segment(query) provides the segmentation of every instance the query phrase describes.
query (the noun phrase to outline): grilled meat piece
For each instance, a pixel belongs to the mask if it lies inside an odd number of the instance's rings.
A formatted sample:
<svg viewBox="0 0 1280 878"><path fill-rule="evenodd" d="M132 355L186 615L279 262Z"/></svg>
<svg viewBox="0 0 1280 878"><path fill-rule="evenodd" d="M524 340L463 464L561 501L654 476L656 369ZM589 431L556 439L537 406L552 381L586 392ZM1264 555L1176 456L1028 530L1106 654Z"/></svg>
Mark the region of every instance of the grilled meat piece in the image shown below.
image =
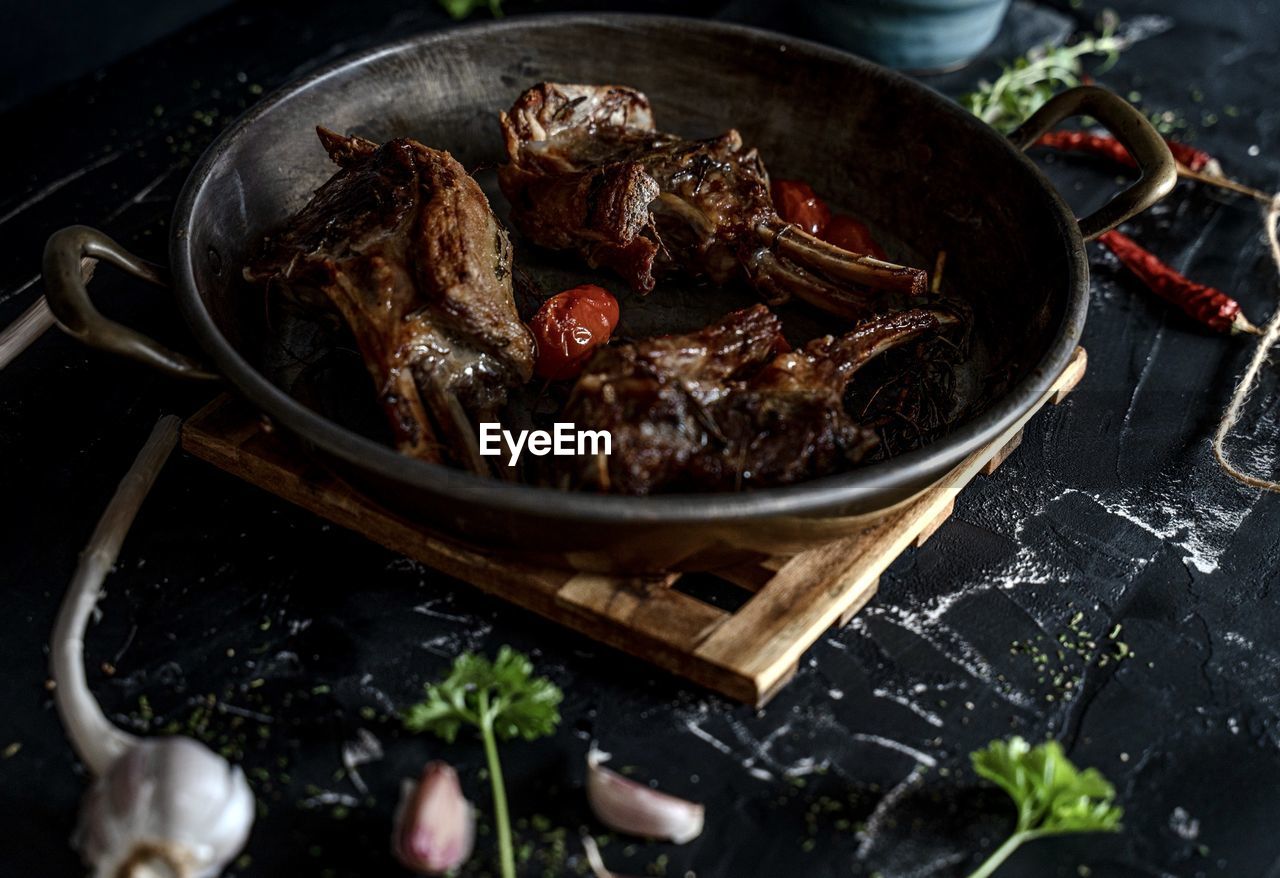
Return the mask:
<svg viewBox="0 0 1280 878"><path fill-rule="evenodd" d="M340 170L317 190L311 201L265 242L261 255L245 269L245 278L279 289L288 299L336 316L351 332L375 383L400 451L433 462L450 461L483 473L487 468L478 454L473 420L492 420L510 388L530 380L535 344L519 317L511 292L511 246L477 182L446 152L434 150L408 138L379 145L359 137L345 137L320 128L320 140Z"/></svg>
<svg viewBox="0 0 1280 878"><path fill-rule="evenodd" d="M597 352L573 389L564 414L578 429L607 430L612 434L611 455L584 462L560 458L574 469L564 481L571 485L624 494L645 494L667 491L729 490L786 485L831 473L859 460L877 445L876 435L850 419L843 402L847 384L861 365L888 349L955 319L943 313L916 309L885 315L860 324L844 336L816 338L799 350L786 352L779 319L761 304L731 313L717 323L687 335L661 337L614 345Z"/></svg>
<svg viewBox="0 0 1280 878"><path fill-rule="evenodd" d="M509 162L499 169L500 186L512 205L514 221L533 243L551 249L577 251L590 265L613 269L641 293L653 290L655 273L676 269L706 277L718 285L742 276L774 305L794 296L843 316L860 319L872 313L870 290L920 296L925 290L926 272L843 251L782 220L773 208L766 169L755 148L745 149L737 130L707 140L688 140L656 131L648 99L636 90L619 86L543 84L527 90L501 119Z"/></svg>

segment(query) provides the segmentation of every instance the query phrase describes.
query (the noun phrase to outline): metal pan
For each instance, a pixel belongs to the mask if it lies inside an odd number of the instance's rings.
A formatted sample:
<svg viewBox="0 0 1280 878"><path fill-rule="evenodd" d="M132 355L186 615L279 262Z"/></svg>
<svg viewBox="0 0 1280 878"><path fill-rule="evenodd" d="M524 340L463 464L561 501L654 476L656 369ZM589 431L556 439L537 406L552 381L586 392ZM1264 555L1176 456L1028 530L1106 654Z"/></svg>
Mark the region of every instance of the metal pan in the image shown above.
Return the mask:
<svg viewBox="0 0 1280 878"><path fill-rule="evenodd" d="M164 276L93 229L74 227L52 236L44 258L49 304L63 327L87 343L140 360L180 377L221 378L361 490L448 535L519 556L586 569L634 571L707 568L760 552L792 550L844 533L914 495L1027 413L1069 360L1085 320L1089 276L1083 243L1154 203L1173 187L1176 172L1170 152L1142 115L1109 91L1079 87L1052 100L1009 141L925 86L856 57L775 34L725 24L646 16L576 15L513 19L418 36L349 58L275 92L223 133L196 164L176 205L169 250L173 293L211 367L207 368L97 314L79 272L81 256L95 256L153 282ZM948 251L947 283L972 303L982 343L966 381L974 387L1001 375L1001 392L946 435L920 449L841 474L781 489L636 498L562 492L490 479L406 458L334 408L298 390L315 366L306 327L277 324L239 277L249 248L302 204L331 171L312 131L317 124L379 140L406 135L450 151L477 174L500 217L506 213L492 170L502 156L496 117L526 86L541 81L626 83L650 95L660 127L689 136L708 136L734 126L761 151L774 175L807 180L834 203L857 209L898 261L929 266L938 250ZM1090 115L1115 134L1136 158L1143 176L1099 211L1079 221L1021 149L1064 117ZM638 334L699 326L751 300L751 292L669 282L645 299L623 297L624 331ZM601 278L517 241L517 264L550 290ZM809 313L815 331L841 331Z"/></svg>

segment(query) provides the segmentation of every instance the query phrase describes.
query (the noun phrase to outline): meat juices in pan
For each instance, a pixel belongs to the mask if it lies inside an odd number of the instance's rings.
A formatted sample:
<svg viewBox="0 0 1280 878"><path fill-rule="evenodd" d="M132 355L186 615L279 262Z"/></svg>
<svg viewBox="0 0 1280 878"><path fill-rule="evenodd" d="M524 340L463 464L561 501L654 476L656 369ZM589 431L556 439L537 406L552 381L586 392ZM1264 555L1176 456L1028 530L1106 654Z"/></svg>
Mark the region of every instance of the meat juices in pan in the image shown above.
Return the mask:
<svg viewBox="0 0 1280 878"><path fill-rule="evenodd" d="M705 277L718 285L742 277L774 305L795 297L844 317L858 319L874 314L877 298L869 292L894 292L908 297L925 293L926 272L843 251L780 219L770 198L768 173L756 149L745 149L737 130L707 140L689 140L657 131L647 98L636 90L619 86L541 84L527 90L500 119L509 162L498 169L500 185L512 205L514 222L533 243L551 249L576 251L592 266L608 267L644 294L654 289L655 275L675 269Z"/></svg>
<svg viewBox="0 0 1280 878"><path fill-rule="evenodd" d="M246 278L278 290L291 300L337 317L351 331L389 419L398 449L409 455L434 462L450 462L478 472L489 472L478 451L474 422L496 419L510 389L531 379L535 344L519 316L512 295L510 244L478 184L451 155L406 138L379 145L359 137L345 137L321 128L317 131L326 150L340 168L264 247L245 271Z"/></svg>
<svg viewBox="0 0 1280 878"><path fill-rule="evenodd" d="M573 389L564 414L580 429L607 430L612 434L612 454L591 459L558 458L562 486L638 495L667 491L721 491L791 484L836 472L860 460L878 444L877 435L852 421L844 404L846 386L860 367L885 350L956 320L946 313L915 308L866 320L844 336L817 338L795 351L787 351L779 319L762 304L734 312L698 332L615 344L596 353Z"/></svg>

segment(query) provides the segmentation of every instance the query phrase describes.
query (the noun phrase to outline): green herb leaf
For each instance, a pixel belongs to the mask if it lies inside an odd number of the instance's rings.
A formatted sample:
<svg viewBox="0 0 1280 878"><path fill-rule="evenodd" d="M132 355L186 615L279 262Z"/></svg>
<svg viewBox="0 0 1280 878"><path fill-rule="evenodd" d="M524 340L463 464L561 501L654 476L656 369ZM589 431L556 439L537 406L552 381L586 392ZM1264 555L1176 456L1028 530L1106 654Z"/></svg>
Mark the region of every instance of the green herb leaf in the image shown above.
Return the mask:
<svg viewBox="0 0 1280 878"><path fill-rule="evenodd" d="M427 685L424 701L408 709L404 718L406 727L413 731L432 733L452 743L463 725L479 726L489 722L497 739L504 740L519 738L534 740L553 732L560 719L558 708L563 696L559 688L546 678L534 676L532 663L523 655L504 645L493 662L469 652L458 656L448 677L439 683Z"/></svg>
<svg viewBox="0 0 1280 878"><path fill-rule="evenodd" d="M1123 809L1114 806L1115 788L1095 769L1079 770L1064 753L1059 743L1051 740L1033 747L1019 736L1005 741L996 741L971 756L975 772L1004 789L1018 806L1018 831L1034 831L1039 835L1087 831L1114 831L1119 828Z"/></svg>
<svg viewBox="0 0 1280 878"><path fill-rule="evenodd" d="M503 0L439 0L440 6L455 20L465 19L478 9L487 7L494 18L503 16L502 4Z"/></svg>
<svg viewBox="0 0 1280 878"><path fill-rule="evenodd" d="M1110 68L1121 51L1129 45L1129 40L1117 34L1115 19L1109 18L1098 35L1086 35L1069 46L1044 45L1034 49L1005 67L995 82L981 81L977 90L960 97L960 103L984 121L1006 134L1011 132L1044 104L1059 90L1080 85L1084 74L1082 59L1090 55L1102 55L1107 57L1101 69Z"/></svg>
<svg viewBox="0 0 1280 878"><path fill-rule="evenodd" d="M1116 792L1113 786L1095 769L1079 770L1065 754L1058 742L1052 740L1033 747L1020 737L994 741L987 748L971 753L974 772L1002 788L1013 799L1018 815L1015 831L970 878L987 878L1021 843L1050 835L1085 832L1117 832L1121 827L1122 809L1114 804Z"/></svg>

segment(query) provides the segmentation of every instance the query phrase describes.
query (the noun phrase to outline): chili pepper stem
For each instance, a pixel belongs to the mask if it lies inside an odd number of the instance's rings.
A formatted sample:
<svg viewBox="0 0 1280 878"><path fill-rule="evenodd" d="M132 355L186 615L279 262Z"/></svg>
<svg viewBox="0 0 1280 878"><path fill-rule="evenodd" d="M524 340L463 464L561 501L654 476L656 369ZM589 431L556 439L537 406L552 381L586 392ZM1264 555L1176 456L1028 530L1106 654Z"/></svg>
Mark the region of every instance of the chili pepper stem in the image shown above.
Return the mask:
<svg viewBox="0 0 1280 878"><path fill-rule="evenodd" d="M1177 172L1180 177L1247 196L1266 204L1271 204L1272 196L1253 188L1240 183L1228 177L1205 173L1200 171L1195 171L1180 162L1176 162Z"/></svg>
<svg viewBox="0 0 1280 878"><path fill-rule="evenodd" d="M1263 335L1263 330L1251 322L1242 314L1236 314L1232 321L1231 331L1233 334L1240 333L1256 335Z"/></svg>
<svg viewBox="0 0 1280 878"><path fill-rule="evenodd" d="M1226 176L1217 160L1202 150L1174 141L1166 140L1173 154L1177 172L1180 177L1248 196L1267 204L1271 202L1271 195L1240 183ZM1056 130L1047 132L1037 139L1036 145L1063 152L1078 152L1104 158L1117 165L1136 169L1135 161L1124 146L1112 136L1077 130Z"/></svg>

